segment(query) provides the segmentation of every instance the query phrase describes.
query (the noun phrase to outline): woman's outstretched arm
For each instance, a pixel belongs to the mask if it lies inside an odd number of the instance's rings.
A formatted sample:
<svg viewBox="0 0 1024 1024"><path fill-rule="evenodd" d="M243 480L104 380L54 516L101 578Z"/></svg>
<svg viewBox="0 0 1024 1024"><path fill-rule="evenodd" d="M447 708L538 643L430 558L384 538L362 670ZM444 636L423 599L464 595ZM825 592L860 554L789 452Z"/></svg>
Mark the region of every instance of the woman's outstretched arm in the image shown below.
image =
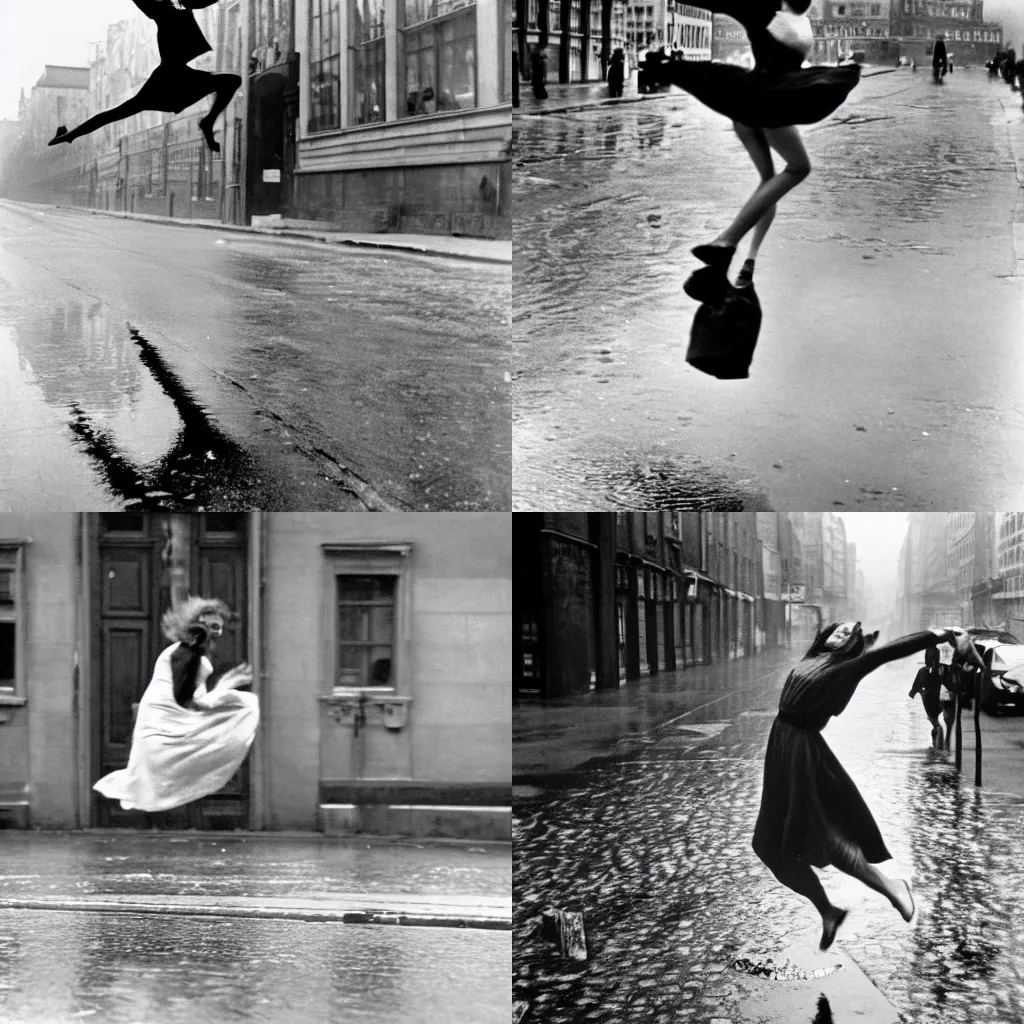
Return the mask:
<svg viewBox="0 0 1024 1024"><path fill-rule="evenodd" d="M957 645L957 635L951 630L927 630L891 641L879 647L874 648L843 664L843 669L853 671L861 678L886 663L906 657L942 643Z"/></svg>

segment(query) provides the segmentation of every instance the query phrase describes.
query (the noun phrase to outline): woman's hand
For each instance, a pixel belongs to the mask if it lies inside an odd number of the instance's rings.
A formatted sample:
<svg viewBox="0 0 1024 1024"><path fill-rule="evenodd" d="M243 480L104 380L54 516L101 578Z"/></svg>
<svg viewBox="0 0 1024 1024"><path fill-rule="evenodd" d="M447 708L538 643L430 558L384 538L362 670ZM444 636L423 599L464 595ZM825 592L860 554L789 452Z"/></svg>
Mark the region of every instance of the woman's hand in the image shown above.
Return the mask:
<svg viewBox="0 0 1024 1024"><path fill-rule="evenodd" d="M236 689L251 685L253 678L251 666L247 663L243 663L230 669L221 676L217 683L217 688L232 688Z"/></svg>
<svg viewBox="0 0 1024 1024"><path fill-rule="evenodd" d="M949 628L950 643L956 648L956 654L959 659L984 671L986 667L983 660L979 654L966 630L958 628Z"/></svg>

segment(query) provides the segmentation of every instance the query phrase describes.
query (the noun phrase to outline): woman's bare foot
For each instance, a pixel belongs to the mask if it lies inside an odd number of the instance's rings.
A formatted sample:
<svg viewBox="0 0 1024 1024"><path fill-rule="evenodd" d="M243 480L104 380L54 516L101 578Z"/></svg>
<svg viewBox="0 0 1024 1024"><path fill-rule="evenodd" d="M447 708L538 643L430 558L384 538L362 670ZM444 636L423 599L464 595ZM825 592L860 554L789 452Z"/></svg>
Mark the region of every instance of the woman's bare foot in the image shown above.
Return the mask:
<svg viewBox="0 0 1024 1024"><path fill-rule="evenodd" d="M823 917L823 929L819 947L822 951L829 949L835 938L838 929L843 923L848 914L847 910L833 907L830 912Z"/></svg>
<svg viewBox="0 0 1024 1024"><path fill-rule="evenodd" d="M898 910L905 921L909 923L913 917L915 912L915 905L910 885L906 880L899 879L894 883L896 891L892 900L893 906Z"/></svg>
<svg viewBox="0 0 1024 1024"><path fill-rule="evenodd" d="M220 153L220 145L215 141L212 124L203 120L199 122L199 126L210 149L215 153Z"/></svg>

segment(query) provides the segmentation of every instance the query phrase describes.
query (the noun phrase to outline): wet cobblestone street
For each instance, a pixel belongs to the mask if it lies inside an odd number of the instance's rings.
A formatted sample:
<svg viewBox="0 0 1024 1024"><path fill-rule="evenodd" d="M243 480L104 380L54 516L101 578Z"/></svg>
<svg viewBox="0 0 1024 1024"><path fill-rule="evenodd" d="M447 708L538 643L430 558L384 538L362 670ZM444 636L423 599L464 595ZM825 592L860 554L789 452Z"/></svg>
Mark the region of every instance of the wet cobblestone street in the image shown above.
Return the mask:
<svg viewBox="0 0 1024 1024"><path fill-rule="evenodd" d="M775 955L791 942L816 948L820 922L810 904L778 884L749 847L760 796L763 751L773 714L753 711L737 715L709 742L696 745L684 722L663 732L627 760L576 775L566 788L546 791L515 805L513 997L530 1002L530 1022L723 1021L734 1019L738 1000L736 957ZM884 668L864 681L845 714L832 722L824 734L871 807L894 858L882 871L911 880L919 913L908 927L884 899L830 868L821 877L833 902L852 910L837 943L893 1003L907 1024L929 1024L943 1020L1003 1023L1024 1019L1024 867L1020 857L1024 806L1018 800L973 787L973 753L965 756L963 776L956 776L952 756L929 750L929 725L919 704L906 698L919 658ZM585 964L561 960L545 940L526 937L528 923L547 906L584 912L589 958Z"/></svg>

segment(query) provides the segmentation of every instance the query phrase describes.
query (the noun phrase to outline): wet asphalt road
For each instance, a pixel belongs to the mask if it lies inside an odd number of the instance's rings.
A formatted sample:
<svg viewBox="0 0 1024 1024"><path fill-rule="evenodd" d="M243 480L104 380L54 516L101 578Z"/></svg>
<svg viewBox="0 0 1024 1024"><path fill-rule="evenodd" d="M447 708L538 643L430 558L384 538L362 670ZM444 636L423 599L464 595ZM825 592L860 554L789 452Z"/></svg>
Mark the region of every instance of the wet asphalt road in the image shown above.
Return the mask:
<svg viewBox="0 0 1024 1024"><path fill-rule="evenodd" d="M0 898L121 895L151 895L326 898L341 893L508 896L511 858L507 846L496 844L458 846L323 840L242 838L226 835L103 832L90 834L51 834L13 831L0 834Z"/></svg>
<svg viewBox="0 0 1024 1024"><path fill-rule="evenodd" d="M749 848L760 797L763 752L778 693L725 720L716 705L688 716L613 762L556 781L550 788L519 798L514 808L514 999L530 1001L533 1017L549 1024L735 1020L737 992L730 967L736 956L776 954L795 939L814 945L819 929L811 906L778 884ZM898 1009L907 1024L953 1021L1002 1023L1024 1019L1024 867L1020 855L1024 799L973 787L973 759L958 780L949 756L929 750L929 725L918 701L905 699L916 667L912 658L869 675L844 713L823 734L868 801L895 860L880 866L887 875L911 879L919 914L908 927L884 899L830 868L821 875L833 902L852 909L838 942ZM584 911L590 957L585 965L560 961L545 942L522 939L527 921L547 905ZM1015 729L1018 776L1024 719L1000 719L995 727L1001 734ZM814 993L810 988L807 1021L815 1020Z"/></svg>
<svg viewBox="0 0 1024 1024"><path fill-rule="evenodd" d="M1022 292L1014 243L1024 122L1019 95L978 69L958 70L941 87L907 69L865 79L834 118L803 132L814 169L809 179L784 200L758 261L757 284L765 318L749 380L720 382L689 368L683 361L695 304L680 291L694 264L689 248L718 234L756 184L756 176L729 123L684 95L560 114L517 117L514 123L516 206L514 508L898 508L1011 507L1024 490L1017 467L1024 436L1024 352L1019 344Z"/></svg>
<svg viewBox="0 0 1024 1024"><path fill-rule="evenodd" d="M0 420L6 441L0 456L0 510L75 509L499 509L509 507L510 426L505 354L509 285L508 268L457 260L343 253L335 247L91 216L82 212L0 203Z"/></svg>
<svg viewBox="0 0 1024 1024"><path fill-rule="evenodd" d="M257 1024L333 1024L338 1021L441 1024L457 1021L504 1024L510 1013L508 970L511 953L511 933L425 928L381 927L306 923L8 910L0 929L0 1020L27 1024L84 1021L108 1024L182 1024L247 1021Z"/></svg>
<svg viewBox="0 0 1024 1024"><path fill-rule="evenodd" d="M182 1024L195 1021L312 1022L360 1021L446 1024L450 1021L495 1022L508 1020L511 939L509 931L206 917L14 908L7 906L0 921L0 1020L44 1024L82 1020L120 1024ZM511 851L506 844L458 845L163 833L43 833L14 831L0 834L0 899L72 900L80 905L98 897L184 897L191 902L234 897L253 908L292 900L329 902L341 894L365 893L367 906L382 894L419 901L441 896L490 901L510 894Z"/></svg>

